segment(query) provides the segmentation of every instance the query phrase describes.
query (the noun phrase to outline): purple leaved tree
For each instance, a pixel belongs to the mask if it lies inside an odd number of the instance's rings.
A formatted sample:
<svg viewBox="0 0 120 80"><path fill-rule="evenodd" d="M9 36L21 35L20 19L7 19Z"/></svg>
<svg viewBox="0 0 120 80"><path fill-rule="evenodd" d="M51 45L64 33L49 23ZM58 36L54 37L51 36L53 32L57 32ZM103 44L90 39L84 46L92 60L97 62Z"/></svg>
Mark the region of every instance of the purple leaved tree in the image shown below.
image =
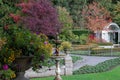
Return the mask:
<svg viewBox="0 0 120 80"><path fill-rule="evenodd" d="M58 22L58 17L57 10L53 7L51 2L48 0L28 0L27 2L23 2L19 4L16 5L19 6L23 9L22 10L23 15L21 19L22 19L22 24L31 31L37 34L42 33L46 34L47 35L55 35L58 31L59 29L60 31L60 26L61 28L59 21Z"/></svg>

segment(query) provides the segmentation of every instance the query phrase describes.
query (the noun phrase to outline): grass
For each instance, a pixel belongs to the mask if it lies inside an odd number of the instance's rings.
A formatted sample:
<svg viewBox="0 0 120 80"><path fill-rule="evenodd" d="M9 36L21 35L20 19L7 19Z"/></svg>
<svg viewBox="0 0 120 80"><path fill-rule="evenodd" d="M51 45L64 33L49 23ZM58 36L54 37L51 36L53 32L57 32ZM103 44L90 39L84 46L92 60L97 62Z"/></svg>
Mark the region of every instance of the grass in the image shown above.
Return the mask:
<svg viewBox="0 0 120 80"><path fill-rule="evenodd" d="M71 56L72 58L72 62L74 63L79 60L82 60L83 58L79 56ZM49 64L46 66L50 67L55 65L55 60L51 59L50 58ZM64 65L64 60L62 58L60 61L60 65Z"/></svg>
<svg viewBox="0 0 120 80"><path fill-rule="evenodd" d="M71 54L79 54L84 55L88 55L89 51L88 50L84 51L80 50L74 50L69 53Z"/></svg>
<svg viewBox="0 0 120 80"><path fill-rule="evenodd" d="M117 67L110 71L99 73L85 74L76 75L68 76L62 76L62 79L65 80L120 80L120 66ZM34 78L30 80L54 80L54 77L49 77L45 78Z"/></svg>
<svg viewBox="0 0 120 80"><path fill-rule="evenodd" d="M74 63L79 60L82 60L83 58L79 56L71 56L72 58L73 63Z"/></svg>
<svg viewBox="0 0 120 80"><path fill-rule="evenodd" d="M71 56L72 58L72 62L74 63L79 60L82 60L83 58L79 56ZM60 65L63 65L64 64L64 60L62 60L64 59L60 60ZM54 63L55 65L55 62Z"/></svg>

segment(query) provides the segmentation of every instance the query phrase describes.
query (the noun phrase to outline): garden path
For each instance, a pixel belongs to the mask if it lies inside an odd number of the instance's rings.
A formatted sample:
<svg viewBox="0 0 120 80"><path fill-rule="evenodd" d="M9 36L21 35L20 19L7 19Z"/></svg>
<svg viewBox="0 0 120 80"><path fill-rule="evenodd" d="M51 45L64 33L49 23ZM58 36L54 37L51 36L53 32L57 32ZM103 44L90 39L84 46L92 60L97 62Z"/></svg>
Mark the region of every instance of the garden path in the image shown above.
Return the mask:
<svg viewBox="0 0 120 80"><path fill-rule="evenodd" d="M98 64L99 63L103 62L107 60L117 58L115 57L104 57L94 56L90 56L76 55L71 55L74 56L80 56L84 59L83 60L79 60L75 63L73 65L73 71L77 70L81 67L86 65L90 65L93 66Z"/></svg>
<svg viewBox="0 0 120 80"><path fill-rule="evenodd" d="M77 70L81 67L85 66L86 65L93 65L91 66L97 65L97 64L105 61L106 60L113 59L117 57L102 57L94 56L90 56L76 55L70 54L73 56L79 56L83 58L82 60L79 60L73 64L73 71ZM44 69L37 73L30 68L31 69L29 69L25 72L25 76L26 78L39 77L51 76L55 75L55 66L54 66L50 69L52 70L47 70L46 68L44 72ZM64 75L64 67L66 66L62 66L61 69L61 75Z"/></svg>

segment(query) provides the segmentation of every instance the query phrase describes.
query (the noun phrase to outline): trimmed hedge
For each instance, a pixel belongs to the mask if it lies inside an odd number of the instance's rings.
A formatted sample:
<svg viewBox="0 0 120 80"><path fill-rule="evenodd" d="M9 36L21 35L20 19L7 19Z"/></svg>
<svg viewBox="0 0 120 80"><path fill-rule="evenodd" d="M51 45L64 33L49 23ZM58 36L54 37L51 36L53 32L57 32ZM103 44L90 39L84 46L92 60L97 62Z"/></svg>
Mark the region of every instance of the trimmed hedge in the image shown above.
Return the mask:
<svg viewBox="0 0 120 80"><path fill-rule="evenodd" d="M112 46L113 44L114 43L106 42L103 42L99 43L95 43L101 46Z"/></svg>
<svg viewBox="0 0 120 80"><path fill-rule="evenodd" d="M72 30L72 32L76 35L81 36L83 34L90 34L92 32L90 30L86 30L76 29L77 30Z"/></svg>
<svg viewBox="0 0 120 80"><path fill-rule="evenodd" d="M73 50L87 50L91 49L95 47L99 47L98 46L97 44L89 44L87 45L73 45Z"/></svg>
<svg viewBox="0 0 120 80"><path fill-rule="evenodd" d="M101 53L112 52L110 51L115 52L116 52L120 51L120 48L101 48L97 47L99 48L92 48L91 50L91 54L97 54Z"/></svg>
<svg viewBox="0 0 120 80"><path fill-rule="evenodd" d="M98 64L95 66L91 66L87 65L82 67L78 70L74 71L73 74L82 74L91 73L95 73L107 71L120 64L120 58L114 58L116 59L107 60L103 62Z"/></svg>

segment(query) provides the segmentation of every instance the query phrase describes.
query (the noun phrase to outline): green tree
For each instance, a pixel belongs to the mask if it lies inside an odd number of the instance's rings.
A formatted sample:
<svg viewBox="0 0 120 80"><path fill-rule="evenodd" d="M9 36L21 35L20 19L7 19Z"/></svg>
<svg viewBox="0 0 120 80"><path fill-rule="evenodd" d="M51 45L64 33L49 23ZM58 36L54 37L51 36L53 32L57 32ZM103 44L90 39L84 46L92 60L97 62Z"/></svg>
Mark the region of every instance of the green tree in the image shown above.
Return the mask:
<svg viewBox="0 0 120 80"><path fill-rule="evenodd" d="M58 6L57 8L59 16L59 21L60 21L62 25L62 29L60 35L60 40L61 38L64 42L64 40L67 41L71 41L76 38L75 37L75 36L72 31L73 23L73 21L69 13L66 9L67 8Z"/></svg>
<svg viewBox="0 0 120 80"><path fill-rule="evenodd" d="M120 1L120 0L116 0L112 0L112 3L116 4L118 1Z"/></svg>
<svg viewBox="0 0 120 80"><path fill-rule="evenodd" d="M118 3L116 4L113 12L113 21L116 22L119 26L120 24L120 2L116 2Z"/></svg>
<svg viewBox="0 0 120 80"><path fill-rule="evenodd" d="M90 0L52 0L53 4L57 6L65 7L70 13L71 17L72 16L75 28L76 27L78 27L83 28L84 24L84 19L81 15L81 12L82 10L89 1Z"/></svg>
<svg viewBox="0 0 120 80"><path fill-rule="evenodd" d="M114 17L113 15L115 14L112 12L114 12L114 8L116 4L115 2L117 1L113 2L113 0L94 0L99 3L99 5L107 9L110 14L110 15Z"/></svg>
<svg viewBox="0 0 120 80"><path fill-rule="evenodd" d="M112 0L94 0L97 2L102 6L106 8L106 9L110 11L113 10L113 4Z"/></svg>

